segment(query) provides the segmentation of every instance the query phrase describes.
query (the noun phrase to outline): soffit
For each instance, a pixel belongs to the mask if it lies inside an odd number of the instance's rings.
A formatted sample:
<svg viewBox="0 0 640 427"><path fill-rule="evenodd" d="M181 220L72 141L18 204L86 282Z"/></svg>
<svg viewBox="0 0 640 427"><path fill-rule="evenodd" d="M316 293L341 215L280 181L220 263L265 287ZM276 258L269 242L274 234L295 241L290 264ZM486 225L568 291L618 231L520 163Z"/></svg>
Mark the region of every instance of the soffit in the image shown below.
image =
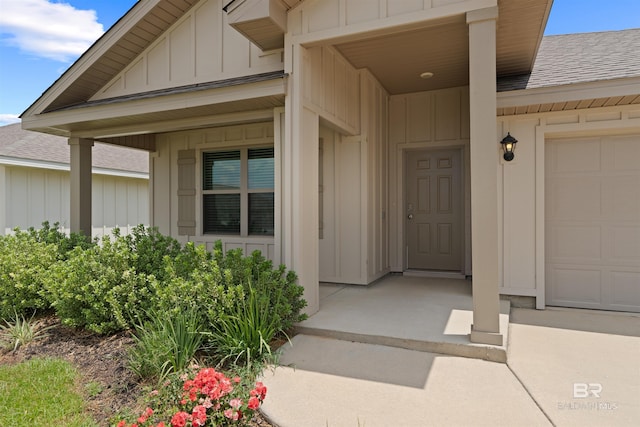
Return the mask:
<svg viewBox="0 0 640 427"><path fill-rule="evenodd" d="M337 44L336 48L357 68L368 68L391 94L398 94L468 85L469 49L468 28L464 14L455 17L429 22L428 26L419 29L350 42ZM498 76L527 73L532 69L551 5L551 0L504 0L498 2L499 8L496 49ZM418 76L425 71L434 72L434 77L426 81Z"/></svg>

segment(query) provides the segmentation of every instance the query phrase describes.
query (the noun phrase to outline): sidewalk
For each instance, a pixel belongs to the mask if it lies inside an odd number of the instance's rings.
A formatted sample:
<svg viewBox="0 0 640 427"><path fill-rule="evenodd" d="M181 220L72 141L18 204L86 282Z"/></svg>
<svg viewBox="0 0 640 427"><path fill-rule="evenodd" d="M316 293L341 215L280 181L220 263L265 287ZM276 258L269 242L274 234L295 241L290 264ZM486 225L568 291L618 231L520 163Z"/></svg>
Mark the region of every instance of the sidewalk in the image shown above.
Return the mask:
<svg viewBox="0 0 640 427"><path fill-rule="evenodd" d="M269 390L263 409L266 416L280 427L349 426L535 426L540 425L575 426L638 426L640 418L640 316L580 310L536 310L514 309L511 314L508 364L318 337L299 335L293 338L293 347L287 348L281 359L282 367L265 372L264 380ZM594 396L601 386L600 398Z"/></svg>

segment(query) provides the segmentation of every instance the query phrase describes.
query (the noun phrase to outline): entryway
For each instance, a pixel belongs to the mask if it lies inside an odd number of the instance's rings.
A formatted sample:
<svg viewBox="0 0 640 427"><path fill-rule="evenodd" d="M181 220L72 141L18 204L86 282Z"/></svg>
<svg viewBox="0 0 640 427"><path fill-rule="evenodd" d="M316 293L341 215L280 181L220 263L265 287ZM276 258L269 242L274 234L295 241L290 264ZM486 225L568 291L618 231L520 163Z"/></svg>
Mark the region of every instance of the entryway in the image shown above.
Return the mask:
<svg viewBox="0 0 640 427"><path fill-rule="evenodd" d="M406 265L409 270L423 270L451 272L461 272L464 268L464 218L462 149L431 149L406 151L405 160L405 181L406 185L405 206L405 238L407 250L407 258Z"/></svg>

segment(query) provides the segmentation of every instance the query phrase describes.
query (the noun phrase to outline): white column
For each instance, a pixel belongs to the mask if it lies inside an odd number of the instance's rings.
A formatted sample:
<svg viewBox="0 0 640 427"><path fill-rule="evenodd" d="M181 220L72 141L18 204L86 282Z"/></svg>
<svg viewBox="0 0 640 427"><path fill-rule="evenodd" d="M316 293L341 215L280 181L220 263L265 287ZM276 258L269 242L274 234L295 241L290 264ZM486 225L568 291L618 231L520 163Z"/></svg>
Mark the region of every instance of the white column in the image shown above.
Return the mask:
<svg viewBox="0 0 640 427"><path fill-rule="evenodd" d="M7 209L6 202L7 195L6 186L6 168L4 165L0 165L0 235L4 235L6 228L6 219L7 221L6 210Z"/></svg>
<svg viewBox="0 0 640 427"><path fill-rule="evenodd" d="M285 67L289 77L289 84L285 104L285 133L282 164L283 193L282 204L283 237L282 241L284 264L298 274L298 282L304 289L304 298L307 302L305 313L311 315L319 310L319 246L318 223L319 219L318 208L318 160L319 116L303 106L303 63L304 47L286 42L289 48L285 50Z"/></svg>
<svg viewBox="0 0 640 427"><path fill-rule="evenodd" d="M71 208L70 210L71 232L83 232L89 239L92 234L92 152L93 140L77 138L69 138L68 143L70 146L70 200Z"/></svg>
<svg viewBox="0 0 640 427"><path fill-rule="evenodd" d="M498 210L498 178L499 156L496 123L496 21L498 14L498 7L492 7L467 13L469 32L470 137L471 177L472 266L473 272L472 288L473 296L473 323L470 336L472 342L496 345L502 345L503 337L500 331L499 317Z"/></svg>

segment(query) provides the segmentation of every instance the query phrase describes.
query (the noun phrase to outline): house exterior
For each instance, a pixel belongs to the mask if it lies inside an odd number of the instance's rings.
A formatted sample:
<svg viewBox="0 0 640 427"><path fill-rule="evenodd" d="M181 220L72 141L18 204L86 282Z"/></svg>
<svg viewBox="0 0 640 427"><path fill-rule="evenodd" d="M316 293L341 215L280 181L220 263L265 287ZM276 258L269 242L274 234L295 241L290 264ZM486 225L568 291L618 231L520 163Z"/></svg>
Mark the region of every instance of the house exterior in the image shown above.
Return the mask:
<svg viewBox="0 0 640 427"><path fill-rule="evenodd" d="M76 185L71 194L72 229L90 228L90 191L84 187L93 141L145 149L150 153L150 224L179 239L211 246L219 238L226 247L260 252L298 272L310 315L319 309L319 281L367 285L392 272L420 275L426 271L472 277L474 317L469 340L489 344L503 343L498 319L500 294L535 298L537 308L550 304L630 311L640 311L640 137L640 69L636 54L640 32L602 33L614 48L574 62L574 44L589 44L580 34L541 41L552 0L141 0L23 114L23 128L68 137ZM501 140L509 134L518 140L514 161L503 160ZM614 52L625 59L615 67L606 57ZM538 52L550 61L538 71ZM591 68L594 60L600 73L574 72ZM564 60L554 68L553 53Z"/></svg>
<svg viewBox="0 0 640 427"><path fill-rule="evenodd" d="M58 222L64 231L70 232L70 197L69 148L67 138L23 130L19 123L0 127L0 234L7 234L17 227L24 230L30 227L39 228L44 221ZM148 154L142 151L104 144L96 144L93 158L92 177L92 195L93 213L91 235L97 237L110 234L114 227L119 227L124 235L133 227L140 224L148 225Z"/></svg>

